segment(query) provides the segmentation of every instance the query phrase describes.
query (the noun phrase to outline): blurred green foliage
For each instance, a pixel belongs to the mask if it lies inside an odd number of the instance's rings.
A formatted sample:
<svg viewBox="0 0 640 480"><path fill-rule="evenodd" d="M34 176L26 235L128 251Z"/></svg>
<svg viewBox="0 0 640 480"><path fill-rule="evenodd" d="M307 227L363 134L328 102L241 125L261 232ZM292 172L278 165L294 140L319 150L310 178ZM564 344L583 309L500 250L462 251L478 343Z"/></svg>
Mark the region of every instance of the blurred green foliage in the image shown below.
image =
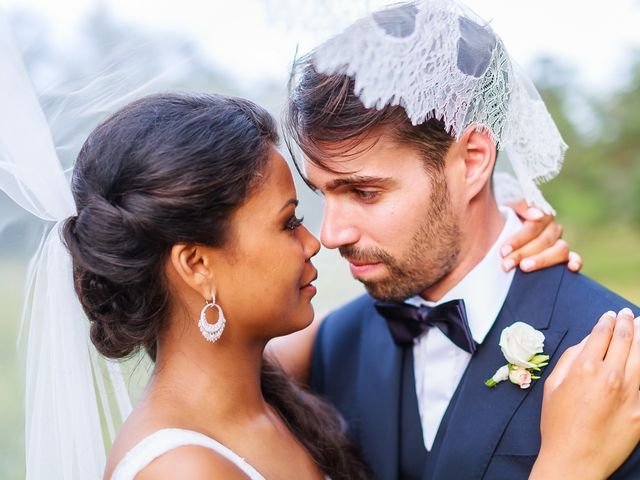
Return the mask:
<svg viewBox="0 0 640 480"><path fill-rule="evenodd" d="M0 478L11 480L24 478L24 390L23 371L21 367L16 346L19 327L20 309L20 303L22 296L24 273L24 266L3 259L0 263L0 276L2 280L0 291L0 342L0 433Z"/></svg>
<svg viewBox="0 0 640 480"><path fill-rule="evenodd" d="M558 219L565 227L565 236L571 247L582 255L585 263L583 272L640 305L640 52L634 52L630 59L632 66L622 88L597 95L583 90L577 80L577 75L551 59L541 59L532 68L538 88L569 147L562 171L557 178L542 187L544 195L557 210Z"/></svg>

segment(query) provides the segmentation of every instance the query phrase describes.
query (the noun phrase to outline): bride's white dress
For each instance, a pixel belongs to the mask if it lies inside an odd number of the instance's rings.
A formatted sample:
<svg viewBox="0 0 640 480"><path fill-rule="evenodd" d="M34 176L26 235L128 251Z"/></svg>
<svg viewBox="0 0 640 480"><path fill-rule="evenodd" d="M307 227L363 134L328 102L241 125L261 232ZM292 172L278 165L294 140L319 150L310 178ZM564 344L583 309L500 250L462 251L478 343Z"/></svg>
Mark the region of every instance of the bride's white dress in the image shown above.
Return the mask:
<svg viewBox="0 0 640 480"><path fill-rule="evenodd" d="M194 431L175 428L168 428L159 430L146 437L130 450L117 466L112 475L111 480L133 480L137 474L156 458L169 451L182 446L200 446L209 448L232 462L252 480L265 480L265 478L242 458L230 449L208 436Z"/></svg>

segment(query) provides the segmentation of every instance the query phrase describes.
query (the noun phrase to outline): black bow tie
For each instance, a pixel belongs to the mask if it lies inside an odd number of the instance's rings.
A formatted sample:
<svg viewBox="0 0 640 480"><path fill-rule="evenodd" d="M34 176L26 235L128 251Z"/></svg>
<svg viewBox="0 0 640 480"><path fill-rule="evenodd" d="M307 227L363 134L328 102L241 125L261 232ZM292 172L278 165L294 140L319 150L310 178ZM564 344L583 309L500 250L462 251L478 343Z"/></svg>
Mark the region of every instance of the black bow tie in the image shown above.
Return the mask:
<svg viewBox="0 0 640 480"><path fill-rule="evenodd" d="M477 345L472 336L468 323L464 301L460 299L450 301L433 307L423 306L418 307L403 303L396 303L376 302L375 307L379 314L385 318L395 343L402 346L411 344L430 327L437 326L455 345L472 354L476 351Z"/></svg>

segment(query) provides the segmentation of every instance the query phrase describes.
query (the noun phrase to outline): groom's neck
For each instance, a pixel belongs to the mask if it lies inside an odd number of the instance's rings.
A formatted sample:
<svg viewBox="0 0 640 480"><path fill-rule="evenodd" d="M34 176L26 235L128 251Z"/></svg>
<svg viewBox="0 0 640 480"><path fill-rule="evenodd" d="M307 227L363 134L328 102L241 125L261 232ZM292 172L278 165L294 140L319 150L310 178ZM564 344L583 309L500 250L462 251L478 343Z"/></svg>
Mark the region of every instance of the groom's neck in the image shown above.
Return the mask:
<svg viewBox="0 0 640 480"><path fill-rule="evenodd" d="M438 301L467 275L486 255L498 238L504 227L505 221L491 192L486 192L486 196L475 202L470 203L463 218L459 218L461 240L459 245L460 251L459 257L453 269L439 281L421 294L426 300Z"/></svg>

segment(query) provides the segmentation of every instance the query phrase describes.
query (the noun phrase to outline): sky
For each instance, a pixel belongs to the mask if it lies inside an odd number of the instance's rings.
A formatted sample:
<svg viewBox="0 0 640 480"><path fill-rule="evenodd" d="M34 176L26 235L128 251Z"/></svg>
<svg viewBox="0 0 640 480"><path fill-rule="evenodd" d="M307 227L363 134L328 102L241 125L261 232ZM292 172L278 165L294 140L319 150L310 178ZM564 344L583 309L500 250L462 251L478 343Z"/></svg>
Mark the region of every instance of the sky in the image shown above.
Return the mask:
<svg viewBox="0 0 640 480"><path fill-rule="evenodd" d="M72 31L74 25L97 4L106 5L114 16L150 29L157 29L183 33L194 39L209 58L241 81L248 82L265 79L285 80L297 43L302 53L314 43L312 32L321 16L314 9L312 0L183 0L178 2L139 0L0 0L0 5L8 8L18 6L33 10L50 20L52 30L62 39ZM627 51L640 48L640 0L614 0L605 4L575 0L541 0L525 2L521 0L466 0L467 5L490 22L518 63L526 67L537 56L548 55L576 68L578 80L591 88L608 90L621 82ZM377 5L384 2L373 0L351 0ZM309 25L305 30L301 24Z"/></svg>

